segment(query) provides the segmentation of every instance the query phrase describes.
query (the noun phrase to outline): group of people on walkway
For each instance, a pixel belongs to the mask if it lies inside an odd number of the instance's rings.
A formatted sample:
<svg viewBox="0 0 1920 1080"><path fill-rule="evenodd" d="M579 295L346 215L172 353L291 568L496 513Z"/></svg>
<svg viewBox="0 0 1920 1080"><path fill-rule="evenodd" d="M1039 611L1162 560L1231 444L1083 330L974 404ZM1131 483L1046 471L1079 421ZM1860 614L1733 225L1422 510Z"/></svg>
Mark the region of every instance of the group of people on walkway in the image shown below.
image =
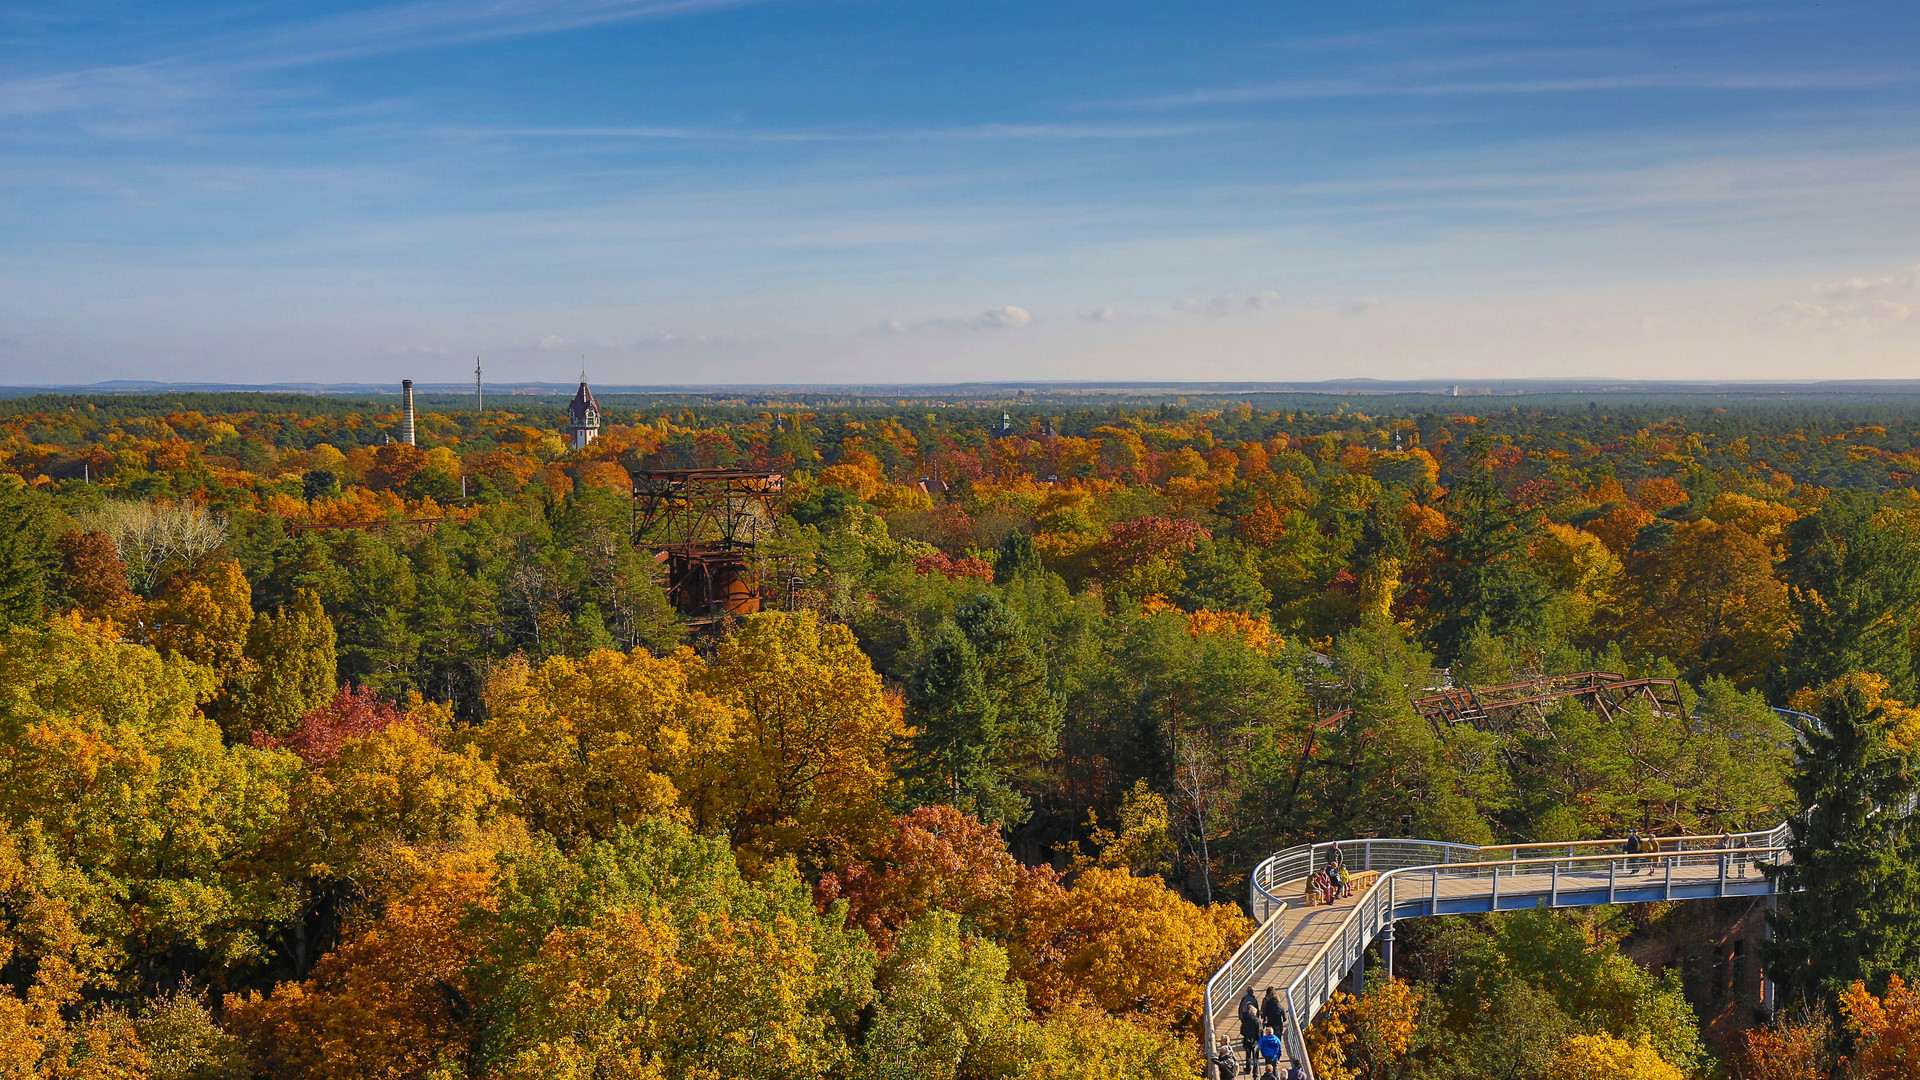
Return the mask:
<svg viewBox="0 0 1920 1080"><path fill-rule="evenodd" d="M1335 861L1310 874L1307 879L1305 896L1310 907L1314 904L1331 905L1336 899L1351 896L1353 888L1353 876L1339 859L1336 852Z"/></svg>
<svg viewBox="0 0 1920 1080"><path fill-rule="evenodd" d="M1630 829L1624 843L1624 852L1630 856L1651 856L1644 860L1632 858L1626 860L1628 874L1637 874L1643 870L1658 871L1674 862L1674 856L1668 855L1664 861L1659 857L1663 846L1658 838L1643 834L1637 829ZM1736 838L1724 830L1712 844L1719 851L1720 875L1746 877L1751 856L1744 850L1749 846L1746 837ZM1673 840L1673 851L1686 851L1685 840Z"/></svg>
<svg viewBox="0 0 1920 1080"><path fill-rule="evenodd" d="M1250 986L1239 1001L1240 1044L1239 1053L1224 1039L1208 1054L1205 1073L1206 1080L1232 1080L1241 1075L1263 1080L1305 1080L1306 1074L1303 1066L1284 1049L1288 1018L1287 1010L1274 988L1269 987L1261 999ZM1287 1055L1290 1065L1284 1074L1280 1071L1279 1060Z"/></svg>

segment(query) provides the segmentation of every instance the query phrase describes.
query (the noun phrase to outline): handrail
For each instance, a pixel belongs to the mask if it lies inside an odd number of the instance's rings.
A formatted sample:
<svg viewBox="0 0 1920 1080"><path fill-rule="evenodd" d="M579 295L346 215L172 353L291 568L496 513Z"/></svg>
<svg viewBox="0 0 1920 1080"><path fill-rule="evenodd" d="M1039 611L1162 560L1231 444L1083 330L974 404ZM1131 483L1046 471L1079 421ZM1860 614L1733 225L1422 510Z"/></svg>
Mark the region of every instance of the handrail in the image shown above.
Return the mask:
<svg viewBox="0 0 1920 1080"><path fill-rule="evenodd" d="M1215 984L1224 976L1235 975L1233 994L1237 995L1250 981L1254 973L1277 949L1283 937L1282 931L1287 904L1282 903L1228 959L1203 987L1203 1018L1202 1022L1203 1054L1212 1054L1216 1038L1213 1021Z"/></svg>
<svg viewBox="0 0 1920 1080"><path fill-rule="evenodd" d="M1597 855L1519 860L1490 860L1466 863L1402 867L1384 872L1345 917L1336 931L1305 959L1302 969L1288 985L1288 999L1295 1004L1294 1021L1306 1025L1331 994L1333 983L1332 960L1339 957L1337 973L1343 976L1381 929L1394 919L1396 885L1403 875L1445 873L1457 877L1462 870L1492 870L1496 883L1503 868L1511 876L1532 876L1513 873L1514 868L1552 867L1565 863L1599 863L1615 865L1623 861L1642 860L1649 864L1705 857L1736 856L1751 860L1785 850L1783 846L1730 847L1699 850ZM1780 829L1737 835L1774 837ZM1722 860L1721 880L1725 878L1727 862ZM1316 990L1314 975L1321 976Z"/></svg>
<svg viewBox="0 0 1920 1080"><path fill-rule="evenodd" d="M1671 897L1674 869L1719 860L1720 893L1725 894L1730 867L1738 863L1758 863L1782 852L1791 835L1787 822L1770 829L1747 832L1660 837L1658 849L1635 853L1590 850L1623 846L1625 839L1480 846L1400 838L1374 838L1301 845L1278 852L1258 864L1250 878L1250 898L1262 925L1207 982L1203 990L1205 1051L1213 1051L1215 1005L1237 996L1282 945L1288 901L1279 895L1336 857L1351 870L1380 872L1332 935L1302 961L1300 970L1285 988L1289 1017L1288 1052L1311 1073L1302 1032L1380 930L1397 918L1396 890L1400 879L1423 873L1434 879L1426 894L1436 898L1439 878L1492 878L1491 901L1498 909L1501 879L1546 874L1557 902L1562 872L1576 880L1636 859L1648 867L1666 866L1665 892ZM1521 857L1523 851L1560 850L1566 854ZM1616 873L1606 872L1611 903ZM1507 852L1504 858L1485 858L1490 852ZM1721 846L1724 835L1733 846Z"/></svg>

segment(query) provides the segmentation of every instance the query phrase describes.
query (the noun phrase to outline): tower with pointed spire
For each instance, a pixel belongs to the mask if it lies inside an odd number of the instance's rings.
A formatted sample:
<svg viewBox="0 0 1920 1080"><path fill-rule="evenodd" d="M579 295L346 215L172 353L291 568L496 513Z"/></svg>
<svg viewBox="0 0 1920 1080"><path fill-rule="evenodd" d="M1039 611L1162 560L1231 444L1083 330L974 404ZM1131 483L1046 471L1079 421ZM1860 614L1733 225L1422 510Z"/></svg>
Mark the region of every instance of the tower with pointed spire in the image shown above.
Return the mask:
<svg viewBox="0 0 1920 1080"><path fill-rule="evenodd" d="M577 451L583 449L598 436L601 423L601 409L586 381L583 373L577 392L568 407L570 421L569 430L571 448Z"/></svg>

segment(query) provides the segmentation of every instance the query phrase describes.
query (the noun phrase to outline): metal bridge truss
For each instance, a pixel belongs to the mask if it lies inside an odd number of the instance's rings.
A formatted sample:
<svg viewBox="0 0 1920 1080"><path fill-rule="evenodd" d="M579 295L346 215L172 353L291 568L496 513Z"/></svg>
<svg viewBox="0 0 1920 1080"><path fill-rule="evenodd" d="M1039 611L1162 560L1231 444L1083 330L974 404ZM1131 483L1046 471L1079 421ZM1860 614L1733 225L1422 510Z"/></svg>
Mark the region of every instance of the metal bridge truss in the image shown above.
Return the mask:
<svg viewBox="0 0 1920 1080"><path fill-rule="evenodd" d="M1493 686L1451 686L1412 696L1413 709L1441 733L1461 724L1504 735L1528 734L1546 737L1552 735L1547 720L1549 705L1570 697L1580 701L1609 722L1636 700L1663 714L1679 713L1681 706L1677 680L1665 678L1629 678L1618 673L1590 671L1562 676L1546 676ZM1318 721L1321 728L1339 727L1351 716L1351 710L1341 710Z"/></svg>

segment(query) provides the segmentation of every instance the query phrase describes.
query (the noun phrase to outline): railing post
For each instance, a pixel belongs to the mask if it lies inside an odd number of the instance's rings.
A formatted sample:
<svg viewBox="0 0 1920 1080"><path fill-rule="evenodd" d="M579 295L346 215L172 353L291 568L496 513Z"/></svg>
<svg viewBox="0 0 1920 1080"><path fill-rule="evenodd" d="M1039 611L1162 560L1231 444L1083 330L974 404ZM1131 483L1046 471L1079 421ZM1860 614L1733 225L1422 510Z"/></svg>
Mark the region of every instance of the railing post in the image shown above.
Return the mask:
<svg viewBox="0 0 1920 1080"><path fill-rule="evenodd" d="M1664 899L1668 901L1672 900L1671 892L1674 866L1674 862L1678 855L1667 857L1665 869Z"/></svg>
<svg viewBox="0 0 1920 1080"><path fill-rule="evenodd" d="M1371 871L1371 840L1366 840L1363 845L1363 871Z"/></svg>
<svg viewBox="0 0 1920 1080"><path fill-rule="evenodd" d="M1432 887L1428 912L1428 916L1437 915L1438 883L1439 878L1437 869L1430 870Z"/></svg>

